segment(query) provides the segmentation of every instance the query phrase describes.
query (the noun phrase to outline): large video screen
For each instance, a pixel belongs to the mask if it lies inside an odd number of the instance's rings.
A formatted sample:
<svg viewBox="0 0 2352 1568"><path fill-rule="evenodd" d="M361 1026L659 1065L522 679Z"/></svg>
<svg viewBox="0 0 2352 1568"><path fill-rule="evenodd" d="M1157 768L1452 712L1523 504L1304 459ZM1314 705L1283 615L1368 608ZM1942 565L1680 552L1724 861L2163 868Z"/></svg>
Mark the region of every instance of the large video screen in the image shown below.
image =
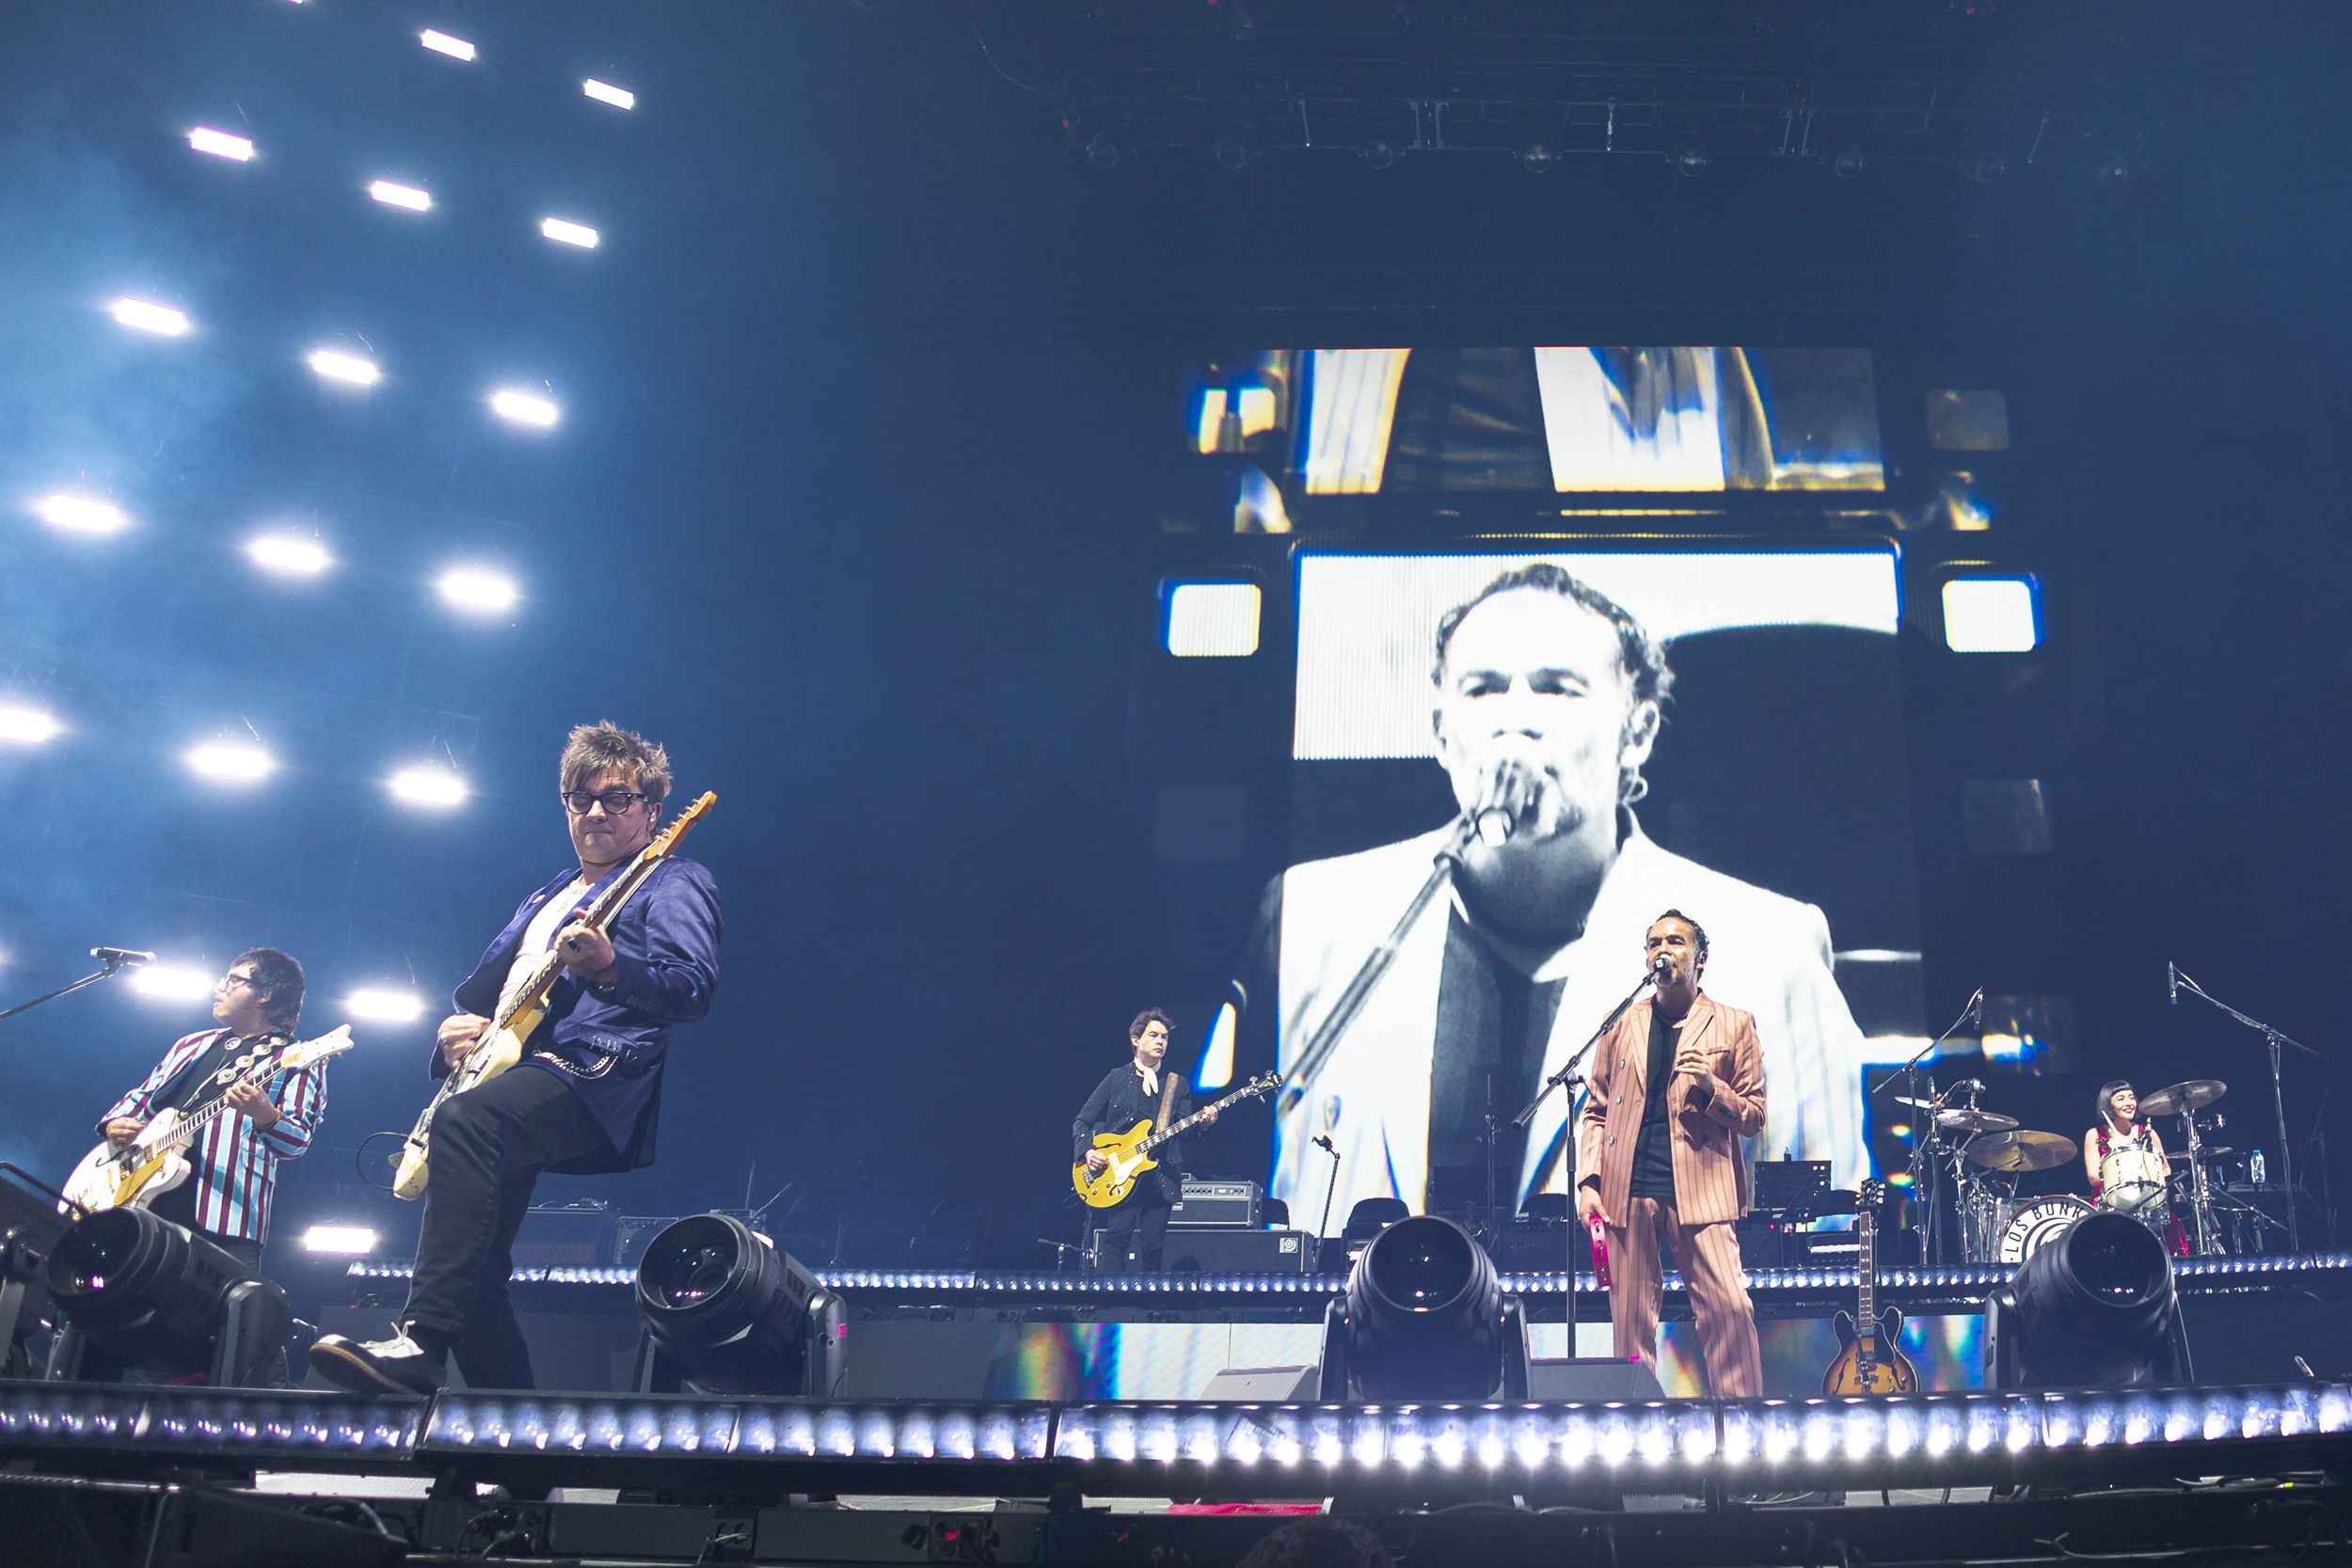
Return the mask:
<svg viewBox="0 0 2352 1568"><path fill-rule="evenodd" d="M1917 920L1897 663L1898 573L1891 545L1832 549L1692 544L1522 550L1298 551L1292 864L1268 900L1264 958L1278 1000L1272 1053L1288 1069L1386 942L1395 951L1301 1097L1277 1121L1272 1190L1310 1225L1332 1181L1332 1227L1363 1197L1400 1197L1416 1212L1561 1190L1566 1104L1555 1094L1523 1134L1510 1120L1643 977L1645 930L1665 910L1682 911L1708 933L1707 994L1755 1015L1764 1053L1768 1117L1750 1159L1828 1160L1841 1187L1867 1173L1863 1081L1867 1038L1918 1029ZM1518 827L1501 846L1474 845L1421 915L1398 929L1459 815L1473 808L1505 765L1534 783Z"/></svg>
<svg viewBox="0 0 2352 1568"><path fill-rule="evenodd" d="M1883 489L1883 470L1869 351L1861 349L1713 346L1537 346L1511 347L1277 350L1197 384L1190 417L1200 451L1249 451L1278 458L1305 496L1422 491L1690 492Z"/></svg>

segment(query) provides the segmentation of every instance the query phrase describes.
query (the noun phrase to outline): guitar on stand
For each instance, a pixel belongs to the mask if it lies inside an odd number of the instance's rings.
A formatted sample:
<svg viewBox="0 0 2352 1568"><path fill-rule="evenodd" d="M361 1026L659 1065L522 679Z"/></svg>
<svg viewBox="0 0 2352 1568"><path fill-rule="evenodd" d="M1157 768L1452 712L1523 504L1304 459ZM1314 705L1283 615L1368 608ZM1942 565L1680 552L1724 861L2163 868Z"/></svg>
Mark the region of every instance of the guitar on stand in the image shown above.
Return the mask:
<svg viewBox="0 0 2352 1568"><path fill-rule="evenodd" d="M1875 1212L1883 1203L1883 1185L1874 1178L1861 1183L1857 1193L1856 1213L1858 1296L1856 1315L1836 1314L1834 1324L1843 1347L1824 1376L1823 1392L1832 1396L1917 1392L1917 1373L1897 1345L1903 1318L1892 1306L1882 1314L1875 1310Z"/></svg>
<svg viewBox="0 0 2352 1568"><path fill-rule="evenodd" d="M401 1198L415 1199L427 1186L430 1131L434 1115L450 1098L501 1075L519 1062L526 1043L547 1015L548 993L564 971L561 958L552 949L540 956L529 980L505 1000L466 1060L448 1074L404 1143L391 1190ZM706 792L654 838L589 906L572 915L565 925L586 925L603 933L663 860L673 855L680 839L715 805L715 792Z"/></svg>
<svg viewBox="0 0 2352 1568"><path fill-rule="evenodd" d="M1281 1085L1279 1074L1269 1072L1155 1133L1152 1120L1140 1120L1127 1132L1096 1134L1093 1147L1105 1151L1109 1162L1100 1173L1090 1176L1083 1160L1072 1167L1073 1189L1088 1206L1099 1209L1113 1208L1125 1198L1141 1174L1157 1166L1151 1155L1151 1150L1241 1100L1271 1094Z"/></svg>

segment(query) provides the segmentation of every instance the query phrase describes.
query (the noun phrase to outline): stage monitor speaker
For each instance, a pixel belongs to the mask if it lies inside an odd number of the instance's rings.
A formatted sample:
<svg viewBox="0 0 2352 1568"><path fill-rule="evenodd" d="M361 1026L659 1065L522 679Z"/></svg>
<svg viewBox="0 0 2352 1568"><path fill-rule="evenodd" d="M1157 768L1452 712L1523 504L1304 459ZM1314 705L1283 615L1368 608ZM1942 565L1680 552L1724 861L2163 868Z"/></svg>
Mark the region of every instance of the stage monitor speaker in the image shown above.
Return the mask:
<svg viewBox="0 0 2352 1568"><path fill-rule="evenodd" d="M1166 1239L1163 1255L1164 1273L1240 1274L1311 1274L1317 1248L1312 1239L1297 1230L1229 1229L1189 1229L1180 1232L1171 1228Z"/></svg>
<svg viewBox="0 0 2352 1568"><path fill-rule="evenodd" d="M1607 1357L1566 1359L1534 1359L1530 1363L1528 1398L1542 1401L1651 1401L1664 1398L1662 1387L1653 1370L1638 1359Z"/></svg>
<svg viewBox="0 0 2352 1568"><path fill-rule="evenodd" d="M1200 1400L1260 1402L1287 1402L1315 1399L1320 1371L1316 1365L1299 1367L1248 1368L1225 1369L1215 1375L1200 1395Z"/></svg>

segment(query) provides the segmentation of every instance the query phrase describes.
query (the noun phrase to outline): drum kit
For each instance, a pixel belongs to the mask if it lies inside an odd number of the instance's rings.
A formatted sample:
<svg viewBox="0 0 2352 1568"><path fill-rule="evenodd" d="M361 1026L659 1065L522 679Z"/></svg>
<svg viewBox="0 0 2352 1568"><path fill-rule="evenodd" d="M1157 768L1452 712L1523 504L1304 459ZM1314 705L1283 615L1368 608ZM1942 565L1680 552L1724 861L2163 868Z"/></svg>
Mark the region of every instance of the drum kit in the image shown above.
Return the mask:
<svg viewBox="0 0 2352 1568"><path fill-rule="evenodd" d="M1968 1081L1937 1097L1897 1096L1897 1102L1920 1115L1927 1132L1914 1143L1915 1192L1949 1170L1963 1256L1969 1262L2018 1264L2085 1214L2100 1209L2135 1218L2149 1227L2175 1256L2210 1255L2227 1250L2217 1210L2250 1208L2222 1191L2213 1168L2234 1151L2204 1141L2224 1120L2204 1111L2227 1092L2223 1082L2207 1079L2171 1085L2138 1101L2142 1117L2181 1117L2186 1131L2170 1172L2164 1155L2150 1149L2118 1146L2105 1157L2097 1203L2068 1194L2022 1198L2016 1191L2020 1178L2073 1162L2080 1151L2075 1141L2056 1133L2022 1129L2016 1118L1979 1108L1974 1101L1983 1085ZM2238 1249L2250 1250L2241 1226Z"/></svg>

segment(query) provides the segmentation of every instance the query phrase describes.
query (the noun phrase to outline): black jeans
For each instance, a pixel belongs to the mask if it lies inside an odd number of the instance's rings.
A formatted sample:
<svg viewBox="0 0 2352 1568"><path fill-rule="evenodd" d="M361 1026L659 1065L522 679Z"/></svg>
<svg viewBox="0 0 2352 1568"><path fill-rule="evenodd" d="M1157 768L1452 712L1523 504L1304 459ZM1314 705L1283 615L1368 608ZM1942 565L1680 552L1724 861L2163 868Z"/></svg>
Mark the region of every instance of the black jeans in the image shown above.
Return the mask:
<svg viewBox="0 0 2352 1568"><path fill-rule="evenodd" d="M1103 1213L1103 1241L1098 1256L1100 1269L1105 1272L1157 1272L1163 1266L1165 1236L1173 1205L1147 1173L1124 1201Z"/></svg>
<svg viewBox="0 0 2352 1568"><path fill-rule="evenodd" d="M516 1323L507 1287L512 1268L511 1250L542 1168L609 1145L601 1127L568 1084L556 1073L521 1064L502 1075L452 1098L434 1115L425 1207L407 1302L400 1319L421 1332L424 1341L452 1350L469 1387L533 1388L529 1352Z"/></svg>

